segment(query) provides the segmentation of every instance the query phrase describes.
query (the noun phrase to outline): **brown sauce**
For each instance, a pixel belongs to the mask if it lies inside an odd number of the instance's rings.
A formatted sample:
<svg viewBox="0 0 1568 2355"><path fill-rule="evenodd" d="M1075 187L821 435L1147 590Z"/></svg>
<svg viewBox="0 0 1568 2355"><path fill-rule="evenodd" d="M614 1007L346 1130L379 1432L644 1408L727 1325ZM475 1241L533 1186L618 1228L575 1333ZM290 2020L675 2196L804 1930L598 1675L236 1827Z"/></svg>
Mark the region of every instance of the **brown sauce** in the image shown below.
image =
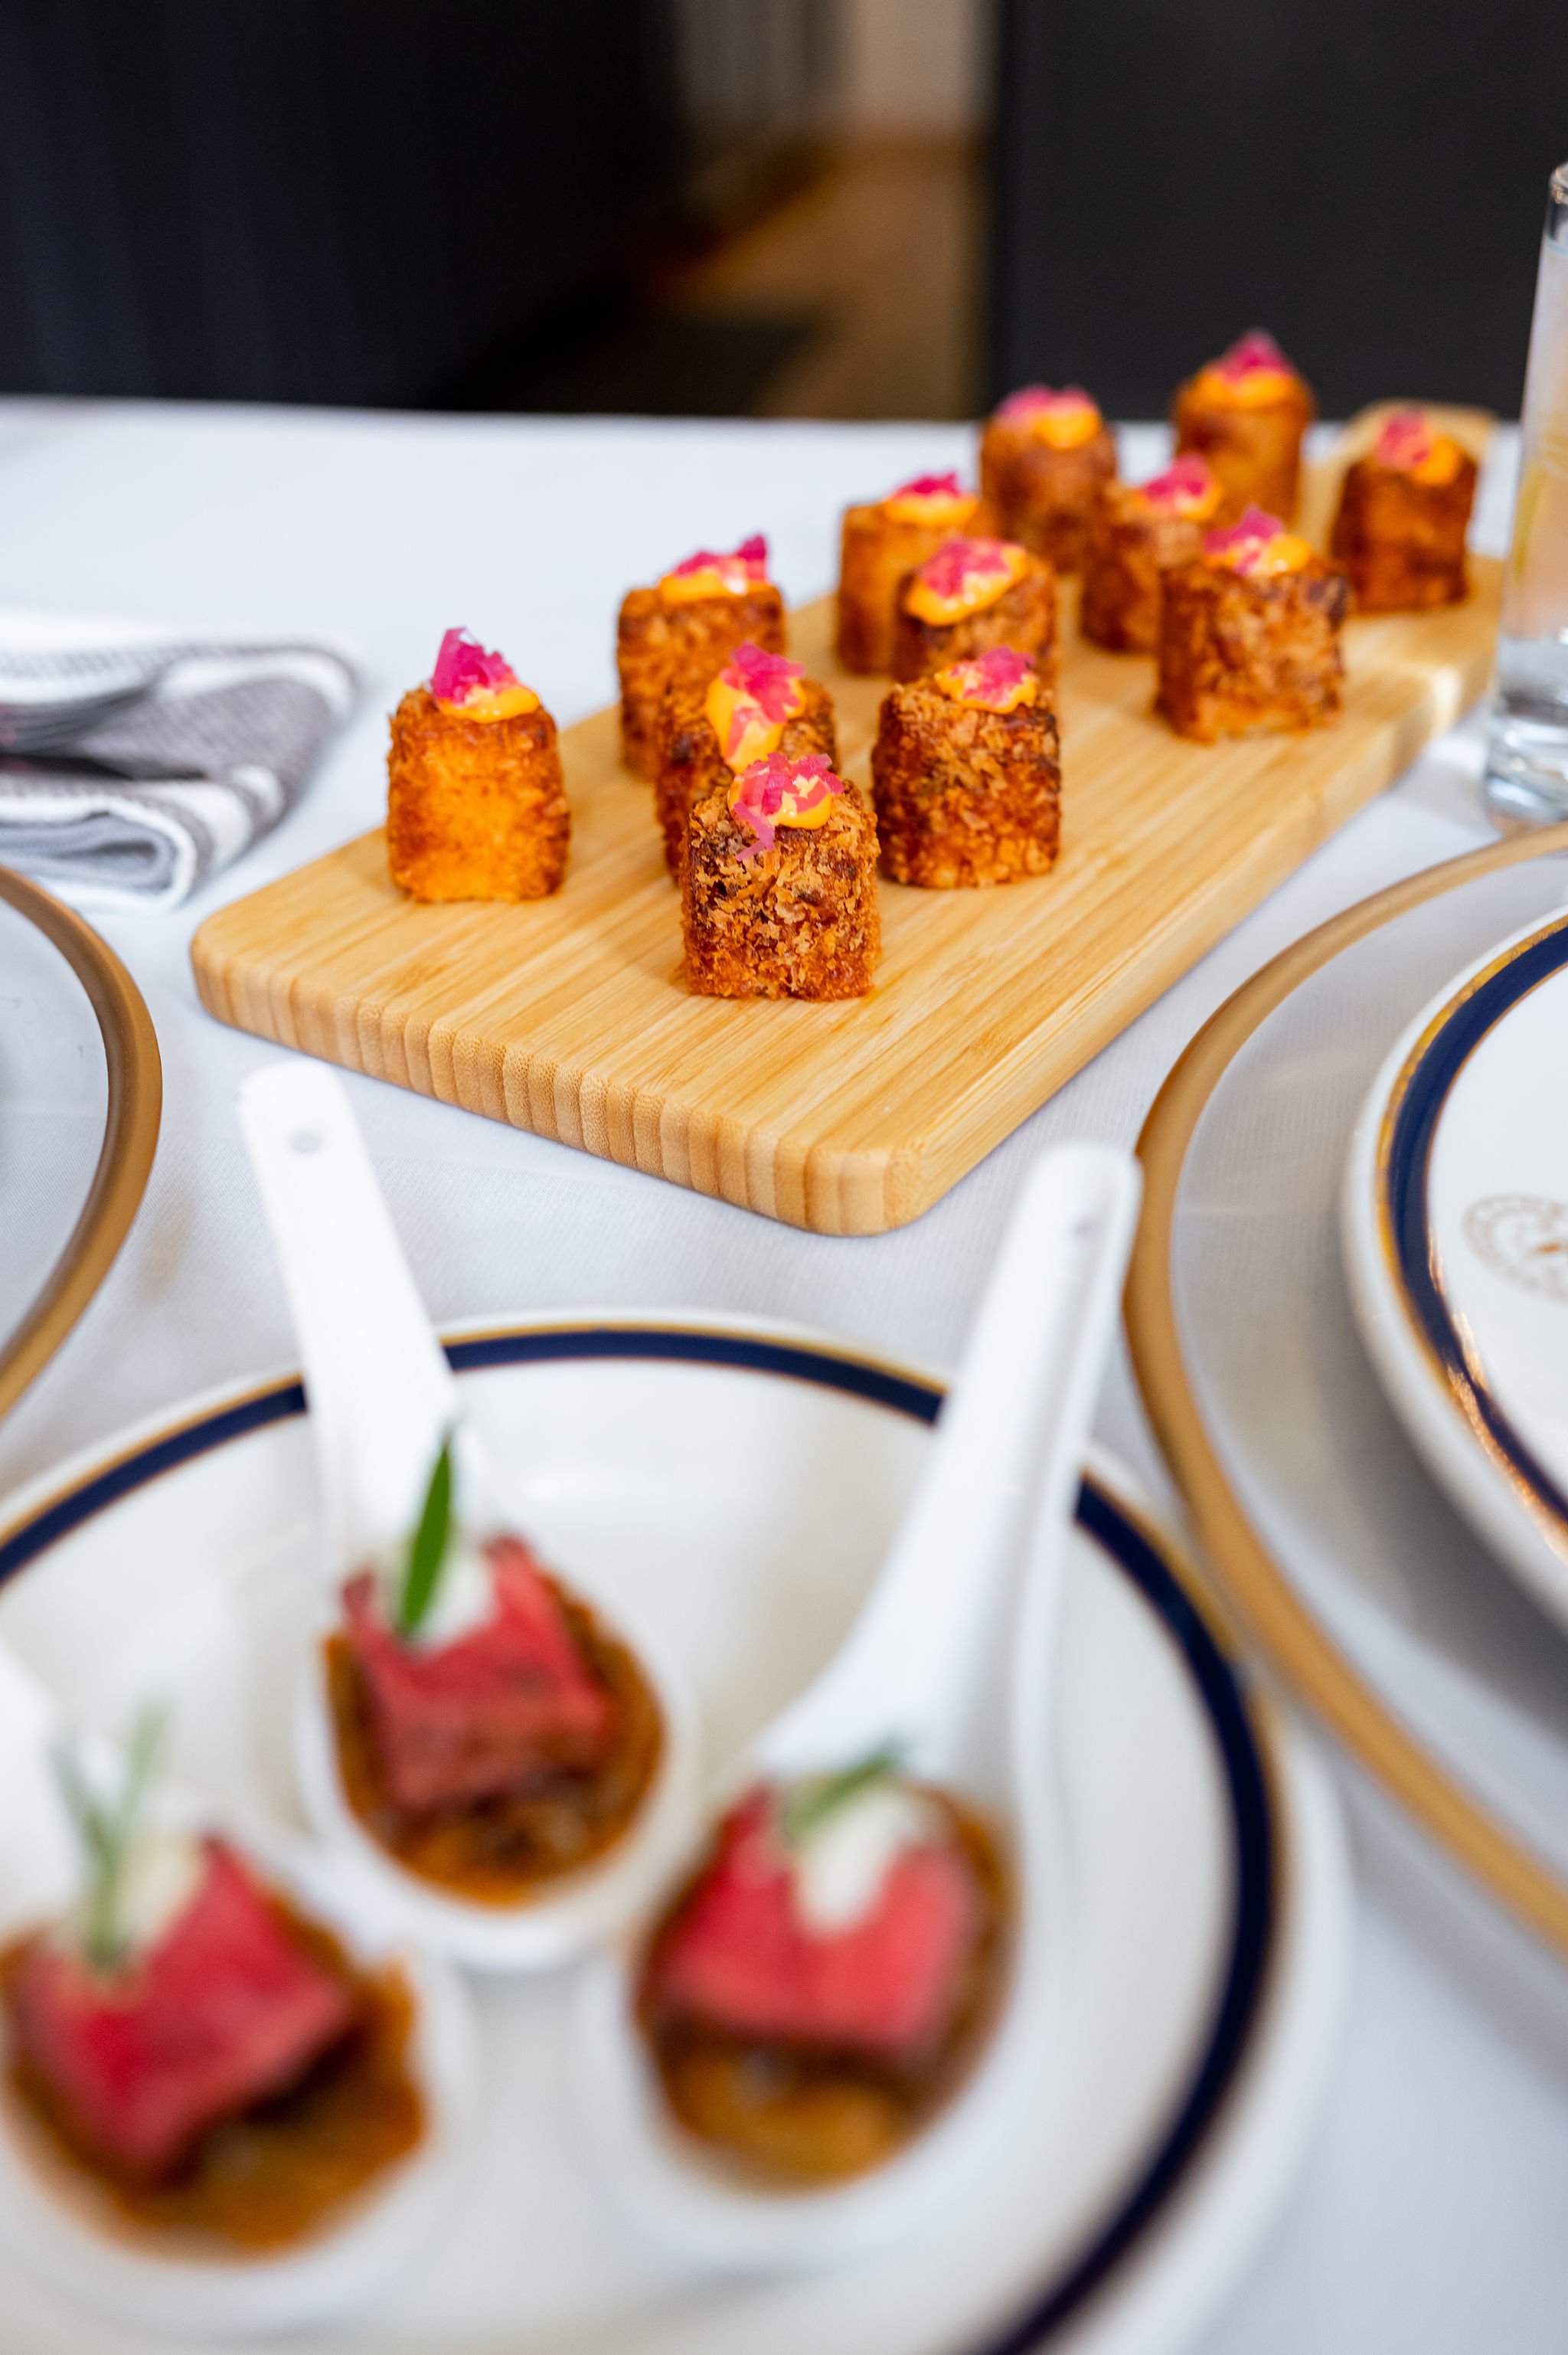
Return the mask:
<svg viewBox="0 0 1568 2355"><path fill-rule="evenodd" d="M211 2128L175 2172L151 2183L125 2178L79 2144L48 2089L18 2058L10 2064L9 2083L50 2155L106 2198L119 2217L138 2228L185 2243L217 2243L228 2252L273 2253L299 2244L324 2230L385 2170L416 2148L424 2132L424 2104L408 2059L415 2021L414 1997L400 1968L359 1972L331 1934L284 1904L292 1934L352 1987L359 2002L359 2021L291 2091L267 2099ZM0 1998L5 1994L30 1938L0 1950Z"/></svg>
<svg viewBox="0 0 1568 2355"><path fill-rule="evenodd" d="M617 1733L608 1755L589 1770L557 1768L525 1792L414 1812L398 1807L385 1788L361 1674L345 1636L334 1633L323 1647L339 1771L350 1809L376 1841L418 1877L476 1902L503 1907L600 1856L620 1838L642 1803L659 1764L663 1740L660 1706L633 1654L607 1630L590 1608L551 1580L576 1644L595 1677L617 1702Z"/></svg>
<svg viewBox="0 0 1568 2355"><path fill-rule="evenodd" d="M699 1867L674 1899L648 1950L638 2015L671 2107L689 2131L762 2179L799 2186L844 2180L881 2164L924 2126L954 2094L980 2056L1000 2007L1011 1947L1012 1902L1008 1874L993 1834L981 1817L944 1792L924 1790L949 1817L980 1900L981 1926L946 2035L934 2049L907 2064L807 2043L758 2040L661 2012L654 1996L660 1939L673 1924L704 1868Z"/></svg>

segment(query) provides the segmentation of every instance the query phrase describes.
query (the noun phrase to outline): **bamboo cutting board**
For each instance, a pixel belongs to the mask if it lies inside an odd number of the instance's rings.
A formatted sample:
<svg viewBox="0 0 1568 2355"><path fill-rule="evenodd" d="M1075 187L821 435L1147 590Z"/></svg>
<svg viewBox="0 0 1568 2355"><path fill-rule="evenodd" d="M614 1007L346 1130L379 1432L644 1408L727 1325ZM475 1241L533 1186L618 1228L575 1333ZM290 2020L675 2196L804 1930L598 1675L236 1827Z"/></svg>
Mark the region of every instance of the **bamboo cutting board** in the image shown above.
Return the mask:
<svg viewBox="0 0 1568 2355"><path fill-rule="evenodd" d="M1062 686L1064 852L1051 875L998 890L931 892L882 882L885 953L872 996L853 1003L726 1002L691 996L683 987L677 896L666 878L648 788L620 768L612 710L564 731L562 748L573 818L572 862L563 890L544 903L416 906L392 889L378 830L209 917L192 943L196 984L207 1008L237 1027L800 1226L832 1234L874 1234L915 1219L1126 1026L1473 702L1486 683L1497 626L1500 566L1475 559L1472 598L1436 614L1353 620L1345 626L1346 705L1340 723L1312 734L1202 747L1178 740L1150 712L1152 665L1097 651L1077 638L1066 596ZM831 599L793 615L790 650L836 697L842 767L863 784L883 681L848 677L832 661ZM1313 483L1307 512L1323 512L1331 486Z"/></svg>

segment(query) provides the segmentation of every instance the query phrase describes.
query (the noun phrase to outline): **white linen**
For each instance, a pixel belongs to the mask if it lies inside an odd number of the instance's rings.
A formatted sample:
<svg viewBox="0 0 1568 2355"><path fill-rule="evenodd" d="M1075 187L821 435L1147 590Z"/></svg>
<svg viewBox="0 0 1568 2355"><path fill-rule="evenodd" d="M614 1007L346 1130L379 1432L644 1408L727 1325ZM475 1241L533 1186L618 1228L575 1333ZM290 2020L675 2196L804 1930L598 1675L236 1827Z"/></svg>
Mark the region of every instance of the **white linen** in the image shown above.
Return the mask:
<svg viewBox="0 0 1568 2355"><path fill-rule="evenodd" d="M76 1335L0 1433L0 1480L9 1483L200 1386L287 1360L288 1327L234 1124L235 1086L276 1050L211 1022L196 1006L185 943L203 914L376 821L384 802L384 714L454 623L503 649L566 723L609 699L614 608L622 591L691 548L768 531L786 592L798 601L830 585L838 507L924 469L969 463L972 437L961 428L465 419L23 401L0 404L0 600L156 615L201 599L210 623L359 641L372 668L366 701L286 821L173 916L108 915L102 927L146 992L165 1057L165 1126L148 1200L127 1248ZM431 1310L442 1319L519 1307L705 1305L812 1323L950 1364L1021 1176L1046 1140L1082 1135L1131 1143L1165 1071L1208 1012L1278 947L1377 886L1487 838L1476 794L1481 741L1474 719L1443 741L923 1220L885 1238L810 1237L463 1113L351 1076L348 1086ZM1268 2254L1207 2354L1464 2355L1483 2343L1520 2355L1558 2355L1568 2299L1568 1993L1563 1981L1372 1802L1358 1799L1364 1893L1351 2037L1312 2161ZM1112 1378L1097 1429L1155 1485L1166 1486L1123 1368ZM1488 485L1482 530L1498 545L1510 503L1506 466ZM1152 428L1127 435L1129 472L1151 468L1164 443Z"/></svg>

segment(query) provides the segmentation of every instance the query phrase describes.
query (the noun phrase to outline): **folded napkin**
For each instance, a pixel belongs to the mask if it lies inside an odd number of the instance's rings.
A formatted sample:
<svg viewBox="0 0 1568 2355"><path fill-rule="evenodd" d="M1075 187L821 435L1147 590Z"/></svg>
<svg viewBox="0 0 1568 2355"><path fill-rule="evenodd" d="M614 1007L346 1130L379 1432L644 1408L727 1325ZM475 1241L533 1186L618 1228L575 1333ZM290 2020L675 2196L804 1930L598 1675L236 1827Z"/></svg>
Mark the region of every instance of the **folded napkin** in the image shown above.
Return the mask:
<svg viewBox="0 0 1568 2355"><path fill-rule="evenodd" d="M0 609L0 862L25 870L79 904L147 911L172 908L270 829L293 804L325 739L354 708L360 682L353 659L338 645L236 633L215 640L136 623L91 622ZM81 721L41 754L17 749L13 713L33 714L40 701L121 690L140 691L120 709Z"/></svg>

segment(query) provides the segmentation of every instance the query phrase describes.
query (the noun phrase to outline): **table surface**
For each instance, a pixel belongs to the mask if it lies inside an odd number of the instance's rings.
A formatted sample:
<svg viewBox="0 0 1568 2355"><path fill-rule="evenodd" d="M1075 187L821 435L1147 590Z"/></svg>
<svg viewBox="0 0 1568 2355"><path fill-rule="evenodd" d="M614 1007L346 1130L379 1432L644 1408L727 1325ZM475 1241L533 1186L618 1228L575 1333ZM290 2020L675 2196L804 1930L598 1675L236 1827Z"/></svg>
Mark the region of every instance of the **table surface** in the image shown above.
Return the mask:
<svg viewBox="0 0 1568 2355"><path fill-rule="evenodd" d="M627 583L656 576L674 552L766 529L791 602L830 586L840 506L916 472L969 463L970 435L954 427L468 419L163 405L0 401L0 604L343 635L364 650L368 692L293 816L178 914L100 920L147 997L165 1060L164 1131L143 1211L109 1281L67 1346L0 1432L0 1489L196 1390L286 1363L291 1338L232 1114L237 1084L277 1050L217 1025L198 1008L185 955L191 930L211 910L376 823L383 811L385 714L454 622L505 650L564 723L611 699L613 613ZM1568 1982L1345 1771L1361 1891L1348 2030L1301 2180L1250 2275L1202 2343L1206 2355L1458 2355L1484 2343L1516 2355L1559 2355L1568 2297ZM946 1365L954 1359L1015 1188L1043 1145L1067 1136L1132 1142L1162 1077L1202 1020L1261 963L1316 922L1383 884L1488 838L1477 793L1481 741L1474 716L1423 759L935 1209L893 1235L842 1241L808 1235L386 1085L344 1076L425 1296L438 1321L509 1309L712 1307L818 1325ZM1170 1490L1122 1364L1103 1400L1098 1432L1162 1496ZM1511 501L1511 436L1485 482L1478 538L1499 549ZM1124 432L1126 470L1149 470L1164 448L1158 428Z"/></svg>

